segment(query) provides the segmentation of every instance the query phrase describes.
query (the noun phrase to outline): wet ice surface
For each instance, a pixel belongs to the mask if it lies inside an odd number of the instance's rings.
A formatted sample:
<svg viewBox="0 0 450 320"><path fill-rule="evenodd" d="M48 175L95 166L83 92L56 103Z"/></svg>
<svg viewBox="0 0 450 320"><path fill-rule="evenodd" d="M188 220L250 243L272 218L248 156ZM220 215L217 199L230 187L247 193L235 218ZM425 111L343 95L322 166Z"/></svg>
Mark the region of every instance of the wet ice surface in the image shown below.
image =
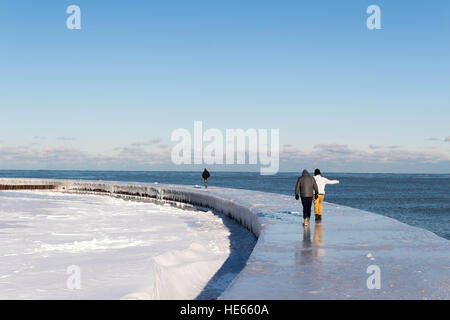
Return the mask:
<svg viewBox="0 0 450 320"><path fill-rule="evenodd" d="M320 225L313 222L309 228L302 227L301 205L291 197L281 195L242 190L225 190L210 188L208 192L223 195L233 201L245 204L257 214L264 227L246 267L237 277L230 287L221 295L220 299L391 299L450 299L450 242L426 230L409 226L393 219L376 214L330 203L324 203L323 221ZM371 275L367 271L370 266L380 267L380 289L369 289L367 282Z"/></svg>
<svg viewBox="0 0 450 320"><path fill-rule="evenodd" d="M231 219L209 212L187 210L145 202L129 201L105 196L68 194L52 192L0 192L0 299L176 299L215 298L222 292L245 264L255 242L254 236ZM81 271L81 290L69 290L66 283L70 276L66 269L72 265L79 266Z"/></svg>

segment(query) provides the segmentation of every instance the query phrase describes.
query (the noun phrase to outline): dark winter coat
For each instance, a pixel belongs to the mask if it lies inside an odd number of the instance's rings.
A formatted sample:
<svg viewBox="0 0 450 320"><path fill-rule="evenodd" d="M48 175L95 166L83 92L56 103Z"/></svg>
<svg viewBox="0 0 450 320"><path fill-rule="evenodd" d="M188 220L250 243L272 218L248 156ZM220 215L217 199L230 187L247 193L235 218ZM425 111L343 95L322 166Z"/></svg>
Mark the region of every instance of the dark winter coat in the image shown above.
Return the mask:
<svg viewBox="0 0 450 320"><path fill-rule="evenodd" d="M205 180L209 178L210 177L210 173L205 169L202 174L203 179Z"/></svg>
<svg viewBox="0 0 450 320"><path fill-rule="evenodd" d="M313 197L313 190L315 195L319 194L318 193L318 187L316 182L314 178L309 174L307 170L304 170L301 177L299 178L298 179L295 189L295 193L296 197L300 194L301 197Z"/></svg>

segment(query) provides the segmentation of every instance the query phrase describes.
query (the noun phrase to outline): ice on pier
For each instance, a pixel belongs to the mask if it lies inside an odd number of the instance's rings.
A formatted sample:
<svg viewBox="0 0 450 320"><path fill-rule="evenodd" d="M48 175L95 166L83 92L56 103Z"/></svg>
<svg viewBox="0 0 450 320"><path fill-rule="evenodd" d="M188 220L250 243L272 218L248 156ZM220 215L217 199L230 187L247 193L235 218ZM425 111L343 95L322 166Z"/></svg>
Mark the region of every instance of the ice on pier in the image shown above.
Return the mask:
<svg viewBox="0 0 450 320"><path fill-rule="evenodd" d="M0 184L41 184L54 185L58 190L75 193L87 192L131 199L143 198L179 206L201 206L230 217L253 233L258 239L244 268L236 275L227 271L239 269L229 257L239 255L245 242L239 242L235 236L237 232L230 229L229 240L230 255L208 282L198 297L205 298L213 292L217 293L221 287L227 289L219 295L219 299L450 299L450 241L439 237L430 231L410 226L390 218L364 211L325 202L322 224L311 223L310 228L303 228L300 203L290 196L245 190L211 187L207 189L190 186L118 182L13 179L0 179ZM208 258L202 260L195 268L193 260L204 252L206 257L220 253L227 255L220 245L218 253L213 245L205 251L205 241L194 241L183 249L175 248L155 253L148 264L150 271L139 269L140 273L154 275L150 282L139 279L141 283L155 283L151 288L127 287L127 298L168 298L175 293L184 298L191 298L195 295L187 292L187 287L199 290L189 277L186 287L177 280L197 268L210 277L212 273L212 260ZM139 250L138 243L120 242L118 238L109 235L110 246L123 247L124 252ZM99 236L93 244L92 238L80 239L77 245L79 249L101 247L106 245ZM4 229L22 227L25 235L26 223L15 216L11 221L2 221ZM367 285L371 270L380 270L380 288L371 288ZM49 247L36 246L45 251L40 254L51 254L58 251L58 243L45 242ZM17 251L3 248L5 256L13 260ZM0 282L9 281L13 271L1 275ZM122 260L120 254L106 259L108 267L111 259ZM57 213L51 223L61 222ZM149 241L139 237L132 237L133 241ZM22 212L21 216L26 220L30 216ZM73 261L64 259L64 267ZM127 263L130 259L123 257L122 262ZM98 291L91 296L101 296ZM149 231L157 225L148 226ZM130 263L130 270L135 271Z"/></svg>

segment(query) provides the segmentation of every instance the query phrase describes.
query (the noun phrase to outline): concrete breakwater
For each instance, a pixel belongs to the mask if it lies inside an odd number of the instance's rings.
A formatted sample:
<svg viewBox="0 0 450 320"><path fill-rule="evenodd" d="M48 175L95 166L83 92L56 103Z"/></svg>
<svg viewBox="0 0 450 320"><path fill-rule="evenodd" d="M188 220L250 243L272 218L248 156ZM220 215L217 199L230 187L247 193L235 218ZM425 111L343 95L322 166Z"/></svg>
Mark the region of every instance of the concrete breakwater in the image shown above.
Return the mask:
<svg viewBox="0 0 450 320"><path fill-rule="evenodd" d="M300 203L287 196L254 191L211 187L206 190L189 186L95 181L23 179L0 179L0 185L12 187L8 190L33 189L38 186L55 191L93 193L132 198L145 198L163 202L182 203L210 208L234 219L254 233L258 240L246 266L223 293L220 299L450 299L450 242L428 231L410 226L384 216L347 207L326 203L324 209L324 219L322 224L313 224L305 230L301 225ZM379 289L369 285L374 276L379 276ZM371 274L372 270L378 270L379 274Z"/></svg>
<svg viewBox="0 0 450 320"><path fill-rule="evenodd" d="M54 185L0 185L0 190L52 190L58 188Z"/></svg>

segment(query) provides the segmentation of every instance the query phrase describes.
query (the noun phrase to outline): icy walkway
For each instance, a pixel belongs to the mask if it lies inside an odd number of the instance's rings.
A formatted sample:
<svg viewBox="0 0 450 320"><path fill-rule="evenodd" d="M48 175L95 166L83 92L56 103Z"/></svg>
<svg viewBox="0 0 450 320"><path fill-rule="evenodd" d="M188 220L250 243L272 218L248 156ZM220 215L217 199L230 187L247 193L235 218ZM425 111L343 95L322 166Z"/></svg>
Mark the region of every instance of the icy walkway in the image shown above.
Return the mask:
<svg viewBox="0 0 450 320"><path fill-rule="evenodd" d="M259 238L246 266L220 298L225 299L450 299L450 242L428 231L412 227L387 217L347 207L326 203L324 207L324 217L322 225L312 224L307 230L301 226L300 203L289 196L244 190L217 188L212 187L207 190L184 186L128 183L11 179L0 179L0 185L15 184L55 184L62 190L73 192L94 192L125 196L144 196L162 200L182 202L209 207L232 217L252 231ZM379 268L381 289L369 289L366 282L371 275L367 273L368 267Z"/></svg>

